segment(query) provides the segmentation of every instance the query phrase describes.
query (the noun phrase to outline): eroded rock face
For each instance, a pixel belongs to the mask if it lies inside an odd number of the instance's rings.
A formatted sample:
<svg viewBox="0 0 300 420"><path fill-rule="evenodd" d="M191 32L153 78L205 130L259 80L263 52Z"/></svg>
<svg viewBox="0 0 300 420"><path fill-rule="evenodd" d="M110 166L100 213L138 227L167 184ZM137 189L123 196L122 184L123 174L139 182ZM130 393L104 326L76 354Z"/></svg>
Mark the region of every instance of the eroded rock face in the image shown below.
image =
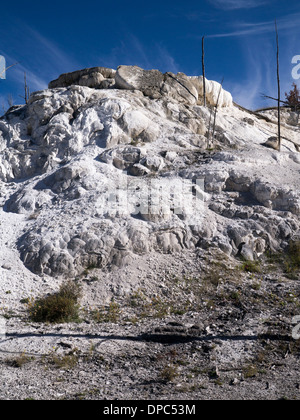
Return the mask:
<svg viewBox="0 0 300 420"><path fill-rule="evenodd" d="M175 99L178 103L186 103L192 105L198 104L203 106L203 76L197 76L189 77L182 73L175 74L170 72L164 74L157 70L145 70L137 66L130 66L120 65L116 71L112 69L103 67L97 67L85 69L69 73L63 74L57 79L49 83L49 89L69 87L73 85L84 86L97 89L113 89L136 90L143 93L143 95L152 99L159 99L163 97ZM206 80L206 98L207 102L210 106L231 107L233 103L232 97L230 93L224 90L218 82Z"/></svg>
<svg viewBox="0 0 300 420"><path fill-rule="evenodd" d="M144 70L136 66L119 66L117 70L115 78L116 82L116 87L120 89L133 90L139 90L148 93L147 97L148 96L152 96L152 98L158 98L161 96L160 91L162 86L164 82L164 76L160 71L156 70Z"/></svg>
<svg viewBox="0 0 300 420"><path fill-rule="evenodd" d="M168 178L158 181L151 178L147 180L140 180L136 177L132 177L116 168L96 159L88 159L86 156L52 172L49 176L45 176L26 188L15 193L6 204L6 210L30 215L37 214L34 224L19 240L19 247L22 260L33 272L51 275L76 275L88 267L104 267L114 265L123 266L132 253L143 254L153 251L166 252L166 253L178 251L184 247L191 247L195 245L196 240L189 226L194 223L199 224L203 214L187 213L186 203L177 203L176 215L173 209L176 201L167 191L176 188L180 180L172 179L171 186ZM149 209L142 206L146 206L151 195L154 204ZM139 160L139 154L136 150L136 159ZM124 155L129 152L125 148Z"/></svg>
<svg viewBox="0 0 300 420"><path fill-rule="evenodd" d="M151 252L174 253L186 248L218 248L228 255L254 259L269 249L276 250L284 248L299 231L300 199L298 186L300 161L297 153L290 144L283 142L284 150L280 153L260 145L270 137L270 125L252 115L253 124L247 124L248 113L226 105L219 109L213 144L218 151L207 151L209 129L211 125L211 110L197 104L201 88L184 75L144 70L129 66L120 66L114 75L109 69L98 68L61 76L48 90L32 93L27 106L14 108L0 119L0 195L4 211L27 215L28 223L17 244L21 258L27 268L38 274L75 277L89 267L104 267L123 266L135 254L143 255ZM99 88L102 82L113 78L113 84L107 89ZM296 126L286 127L286 137L295 134Z"/></svg>
<svg viewBox="0 0 300 420"><path fill-rule="evenodd" d="M149 210L137 207L137 202L141 200L139 192L151 190L151 177L160 175L166 166L162 154L167 149L178 148L177 138L192 150L205 145L205 137L194 133L187 124L177 123L177 111L183 115L187 112L184 106L174 101L176 112L170 112L165 101L153 102L137 91L113 90L98 90L76 85L33 93L27 106L16 112L12 112L1 120L1 135L0 176L2 183L18 181L21 186L6 200L5 211L26 214L33 223L19 240L20 255L26 267L38 274L61 275L76 275L89 266L101 267L125 264L132 253L145 253L154 250L172 252L196 243L189 227L191 214L185 214L178 203L177 214L174 214L174 200L169 193L160 207ZM145 175L150 175L149 183L141 183L137 180ZM167 177L158 187L163 190L168 187L169 182ZM128 194L127 201L118 209L118 201ZM156 190L152 184L152 194Z"/></svg>
<svg viewBox="0 0 300 420"><path fill-rule="evenodd" d="M31 97L28 106L17 112L10 113L7 117L8 121L0 120L0 148L2 152L0 156L0 179L4 181L10 181L31 176L48 171L59 162L67 160L78 153L82 152L85 146L94 145L101 149L110 148L123 144L130 144L135 142L152 143L164 137L168 138L171 143L176 144L175 136L179 136L188 144L198 143L204 145L206 141L198 134L206 132L204 121L198 117L197 135L190 127L189 120L187 114L187 124L178 126L176 122L176 113L172 113L174 121L166 121L166 115L171 113L164 102L154 104L148 99L135 92L128 94L124 91L112 90L95 90L79 86L70 87L34 93ZM188 113L183 106L181 112L183 116Z"/></svg>
<svg viewBox="0 0 300 420"><path fill-rule="evenodd" d="M225 107L231 107L233 103L233 99L231 94L228 91L224 90L220 83L216 82L217 81L212 81L205 79L206 87L205 85L206 92L206 96L207 104L212 106ZM195 87L197 91L199 98L199 104L203 104L203 77L201 76L189 77L189 79Z"/></svg>
<svg viewBox="0 0 300 420"><path fill-rule="evenodd" d="M59 88L63 87L67 87L73 85L77 85L84 86L92 88L107 88L114 84L115 70L103 67L96 67L73 72L71 73L62 74L59 78L49 83L49 89Z"/></svg>
<svg viewBox="0 0 300 420"><path fill-rule="evenodd" d="M119 66L115 78L117 88L129 90L139 90L146 96L150 97L152 99L158 99L164 96L173 98L178 102L193 104L196 104L198 100L198 92L187 76L182 73L174 74L169 72L164 74L157 70L144 70L136 66Z"/></svg>
<svg viewBox="0 0 300 420"><path fill-rule="evenodd" d="M113 89L136 90L143 93L143 95L152 99L159 99L163 97L169 97L181 103L196 104L202 91L198 87L191 78L182 73L175 74L168 72L164 74L157 70L145 70L136 66L119 66L117 71L103 67L97 67L64 74L57 79L49 83L49 89L69 87L73 85L84 86L97 89Z"/></svg>

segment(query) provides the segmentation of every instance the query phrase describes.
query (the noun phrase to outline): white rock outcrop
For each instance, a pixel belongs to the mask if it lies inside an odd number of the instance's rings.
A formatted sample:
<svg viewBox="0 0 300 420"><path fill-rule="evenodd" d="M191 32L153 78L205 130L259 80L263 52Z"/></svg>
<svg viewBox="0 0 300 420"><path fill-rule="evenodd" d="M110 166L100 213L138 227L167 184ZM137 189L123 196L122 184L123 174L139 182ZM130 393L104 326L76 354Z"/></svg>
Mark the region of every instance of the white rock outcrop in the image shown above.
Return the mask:
<svg viewBox="0 0 300 420"><path fill-rule="evenodd" d="M233 104L233 99L231 94L223 88L221 84L215 81L211 81L206 79L205 80L206 100L209 105L214 106L218 105L220 107L231 107ZM189 78L197 90L200 100L203 105L203 76L193 76Z"/></svg>
<svg viewBox="0 0 300 420"><path fill-rule="evenodd" d="M174 99L180 103L196 104L198 100L198 93L196 89L185 74L179 73L176 75L170 72L163 74L157 70L144 70L136 66L119 66L116 73L115 80L115 87L117 88L129 90L140 90L144 95L154 99L158 99L165 96Z"/></svg>
<svg viewBox="0 0 300 420"><path fill-rule="evenodd" d="M245 255L249 258L255 258L268 249L283 249L292 237L298 234L300 225L299 164L298 154L292 144L284 141L282 153L260 146L277 130L271 124L252 115L250 125L248 113L232 106L232 98L223 90L216 124L213 152L207 152L207 140L212 111L199 105L201 86L200 79L189 78L185 75L147 71L132 66L121 66L116 70L97 68L64 75L49 85L49 89L32 94L27 105L12 108L0 120L0 193L2 212L26 216L28 220L17 240L16 246L26 267L36 274L54 276L76 276L89 267L101 268L124 265L134 254L143 255L152 252L173 253L186 248L217 247L229 255ZM210 105L214 105L221 86L213 82L207 93ZM285 127L286 138L299 132L299 127L294 125Z"/></svg>
<svg viewBox="0 0 300 420"><path fill-rule="evenodd" d="M59 78L49 83L49 89L61 87L67 87L73 85L77 85L84 86L92 88L107 88L114 84L115 70L103 67L96 67L93 68L76 71L75 72L62 74Z"/></svg>

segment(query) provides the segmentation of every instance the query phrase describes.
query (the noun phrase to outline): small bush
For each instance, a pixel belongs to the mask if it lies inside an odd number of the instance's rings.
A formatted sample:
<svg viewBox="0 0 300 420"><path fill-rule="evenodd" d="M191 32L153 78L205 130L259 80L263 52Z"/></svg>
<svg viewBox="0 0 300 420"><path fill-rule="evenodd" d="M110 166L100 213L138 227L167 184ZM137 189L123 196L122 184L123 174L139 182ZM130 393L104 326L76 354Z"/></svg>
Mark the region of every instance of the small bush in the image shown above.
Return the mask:
<svg viewBox="0 0 300 420"><path fill-rule="evenodd" d="M33 359L33 358L26 355L24 351L23 353L20 354L20 355L13 359L8 359L6 362L6 364L12 367L19 368L21 368L26 364L32 361Z"/></svg>
<svg viewBox="0 0 300 420"><path fill-rule="evenodd" d="M297 83L293 83L292 86L292 88L289 93L285 93L286 99L287 102L290 107L297 109L300 105L300 93L297 85L295 84Z"/></svg>
<svg viewBox="0 0 300 420"><path fill-rule="evenodd" d="M107 308L104 308L93 311L92 315L95 322L102 323L116 323L120 320L121 310L119 304L117 303L113 300L109 305Z"/></svg>
<svg viewBox="0 0 300 420"><path fill-rule="evenodd" d="M257 261L244 261L241 266L241 270L245 272L255 273L259 273L261 272L261 268L259 262Z"/></svg>
<svg viewBox="0 0 300 420"><path fill-rule="evenodd" d="M75 368L77 365L79 360L79 356L78 355L73 353L74 352L70 352L70 354L60 356L54 354L50 356L50 363L52 363L56 368L61 369L67 369L69 370Z"/></svg>
<svg viewBox="0 0 300 420"><path fill-rule="evenodd" d="M258 374L259 373L257 367L254 365L247 365L243 370L244 379L248 379L256 377Z"/></svg>
<svg viewBox="0 0 300 420"><path fill-rule="evenodd" d="M178 376L178 369L176 366L172 365L168 365L163 368L159 374L159 379L164 382L174 382L174 381Z"/></svg>
<svg viewBox="0 0 300 420"><path fill-rule="evenodd" d="M288 255L290 259L292 265L294 269L300 268L300 241L291 241L288 248Z"/></svg>
<svg viewBox="0 0 300 420"><path fill-rule="evenodd" d="M79 317L79 311L78 300L80 297L80 288L76 283L69 281L68 283L62 284L58 292L41 298L36 299L33 303L29 305L29 315L31 320L35 322L40 322L61 323L65 322L78 321Z"/></svg>
<svg viewBox="0 0 300 420"><path fill-rule="evenodd" d="M290 241L289 245L285 251L282 255L282 264L284 268L285 273L287 277L293 279L297 279L299 274L300 262L300 242L299 240L297 241Z"/></svg>

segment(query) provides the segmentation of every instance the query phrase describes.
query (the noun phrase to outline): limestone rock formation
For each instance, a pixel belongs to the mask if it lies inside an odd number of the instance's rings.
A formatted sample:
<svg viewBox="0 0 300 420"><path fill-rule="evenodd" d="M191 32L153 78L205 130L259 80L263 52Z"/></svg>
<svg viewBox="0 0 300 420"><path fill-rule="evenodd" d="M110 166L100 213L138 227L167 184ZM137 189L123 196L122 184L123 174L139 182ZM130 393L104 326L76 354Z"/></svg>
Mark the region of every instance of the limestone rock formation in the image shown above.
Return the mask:
<svg viewBox="0 0 300 420"><path fill-rule="evenodd" d="M117 71L109 68L101 67L96 67L64 74L57 79L49 83L49 89L70 87L72 85L84 86L97 89L106 89L108 88L140 91L146 96L152 99L158 99L166 96L174 99L180 103L185 103L193 105L203 103L203 77L189 77L182 73L175 74L170 72L164 74L157 70L145 70L137 66L125 66L123 65L118 67ZM219 97L219 104L221 107L226 106L232 106L232 98L229 92L226 92L219 83L206 80L207 92L207 100L210 105L215 106Z"/></svg>
<svg viewBox="0 0 300 420"><path fill-rule="evenodd" d="M115 76L116 83L116 87L120 89L133 90L138 90L144 92L149 96L153 98L161 96L160 91L164 81L164 76L160 71L156 70L144 70L136 66L119 66Z"/></svg>
<svg viewBox="0 0 300 420"><path fill-rule="evenodd" d="M207 104L214 106L218 105L218 107L228 107L232 106L233 102L232 96L228 91L224 90L220 83L216 82L217 81L212 81L205 79L206 85L205 90L206 88L206 96ZM199 104L203 104L203 76L198 76L194 77L190 77L190 80L197 90L199 98Z"/></svg>
<svg viewBox="0 0 300 420"><path fill-rule="evenodd" d="M147 255L152 252L167 253L179 252L184 249L219 247L226 255L255 259L269 249L283 249L291 238L299 232L300 222L299 168L300 160L294 144L283 140L282 153L261 146L272 134L276 135L276 125L251 115L252 124L248 124L249 114L233 105L231 95L222 90L220 84L212 83L207 93L209 105L216 105L216 94L221 93L212 152L206 150L212 111L201 106L201 78L190 78L182 74L162 73L156 70L147 71L133 66L120 66L117 71L99 67L63 75L49 85L49 89L32 94L27 105L13 108L0 119L0 195L3 214L23 215L29 219L18 237L15 245L26 268L39 275L74 277L90 267L109 268L126 264L135 255ZM294 118L293 125L286 124L282 131L286 139L299 134L299 125L294 125Z"/></svg>
<svg viewBox="0 0 300 420"><path fill-rule="evenodd" d="M92 88L107 88L113 84L115 75L115 70L103 67L96 67L92 68L81 70L70 73L62 74L58 79L53 81L49 83L49 89L52 89L62 87L67 87L72 85L76 85L85 86Z"/></svg>

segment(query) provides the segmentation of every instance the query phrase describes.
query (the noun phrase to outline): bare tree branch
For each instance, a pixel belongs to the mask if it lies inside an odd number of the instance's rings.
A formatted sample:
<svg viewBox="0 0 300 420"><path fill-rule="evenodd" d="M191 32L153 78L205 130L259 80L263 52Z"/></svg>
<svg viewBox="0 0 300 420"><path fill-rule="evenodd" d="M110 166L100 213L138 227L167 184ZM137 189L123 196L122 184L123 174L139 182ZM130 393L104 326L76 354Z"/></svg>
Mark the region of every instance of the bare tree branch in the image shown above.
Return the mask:
<svg viewBox="0 0 300 420"><path fill-rule="evenodd" d="M207 134L207 148L211 147L210 146L210 141L214 139L216 123L216 119L219 103L220 96L222 91L222 86L224 81L224 77L221 82L218 94L217 101L214 108L214 111L213 110L213 107L211 107L210 112L209 126ZM213 111L214 112L213 124L212 133L211 130L211 124Z"/></svg>
<svg viewBox="0 0 300 420"><path fill-rule="evenodd" d="M205 56L204 45L204 41L205 37L203 35L202 40L202 65L203 83L203 93L204 107L206 107L206 87L205 70Z"/></svg>
<svg viewBox="0 0 300 420"><path fill-rule="evenodd" d="M280 80L279 61L279 44L278 33L277 22L275 19L276 42L277 46L277 74L278 94L278 151L282 150L281 149L281 133L280 106L281 99Z"/></svg>
<svg viewBox="0 0 300 420"><path fill-rule="evenodd" d="M215 105L214 120L213 125L212 138L214 138L215 133L216 119L219 103L220 95L222 90L222 86L224 81L224 77L221 82L218 95L217 100L216 107Z"/></svg>
<svg viewBox="0 0 300 420"><path fill-rule="evenodd" d="M28 102L30 94L29 86L27 84L26 72L24 72L24 96L19 95L20 97L24 99L26 105L27 103L28 105Z"/></svg>
<svg viewBox="0 0 300 420"><path fill-rule="evenodd" d="M3 69L1 73L0 72L0 77L9 69L17 65L18 64L20 63L17 62Z"/></svg>
<svg viewBox="0 0 300 420"><path fill-rule="evenodd" d="M270 96L263 94L262 93L262 97L268 99L274 100L274 101L278 102L278 98L274 98ZM287 105L288 105L290 104L286 101L280 100L280 103Z"/></svg>

